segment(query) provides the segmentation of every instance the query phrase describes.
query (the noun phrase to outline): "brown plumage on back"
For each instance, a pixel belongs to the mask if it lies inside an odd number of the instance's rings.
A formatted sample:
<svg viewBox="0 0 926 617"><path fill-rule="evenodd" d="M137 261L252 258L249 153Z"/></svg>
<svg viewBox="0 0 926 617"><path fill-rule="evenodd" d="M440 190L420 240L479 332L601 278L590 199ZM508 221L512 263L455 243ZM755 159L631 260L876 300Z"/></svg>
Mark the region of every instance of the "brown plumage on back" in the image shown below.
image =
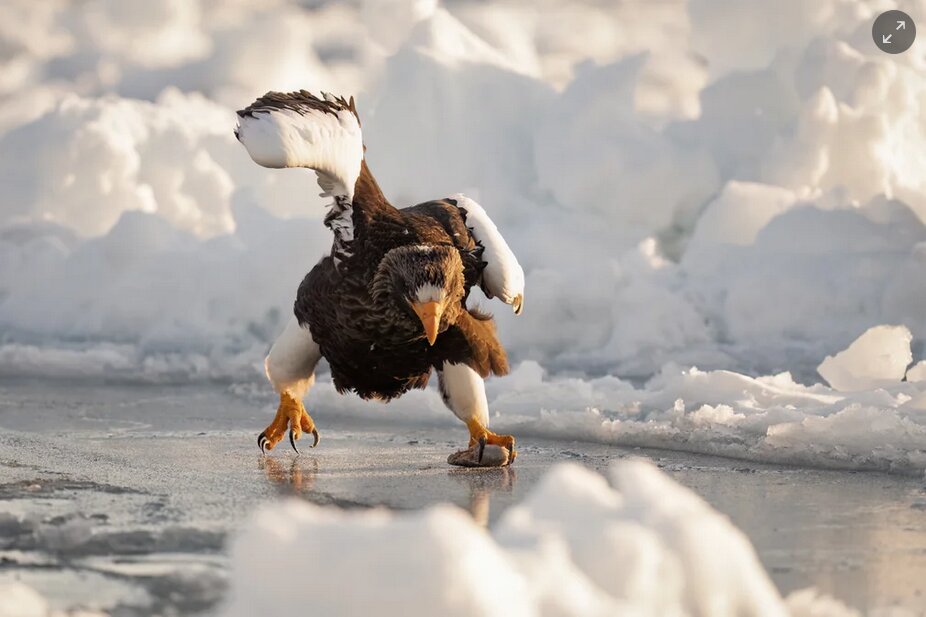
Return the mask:
<svg viewBox="0 0 926 617"><path fill-rule="evenodd" d="M304 431L318 432L302 406L287 402L301 399L311 384L317 359L327 358L337 390L388 401L413 388L425 388L433 369L439 373L444 401L469 427L474 455L480 460L486 443L506 448L508 462L514 458L514 438L488 432L488 412L481 378L508 373L508 364L491 316L466 307L471 288L479 284L490 298L497 295L519 312L523 301L523 273L495 226L478 204L462 196L428 202L399 210L387 201L366 163L354 101L325 94L321 99L303 91L289 94L269 93L241 111L237 135L256 161L267 166L303 166L317 170L323 194L335 198L324 222L335 233L332 251L309 272L298 288L294 309L294 321L275 344L267 360L267 375L282 397L276 420L258 437L262 447L273 448L289 425L292 440Z"/></svg>

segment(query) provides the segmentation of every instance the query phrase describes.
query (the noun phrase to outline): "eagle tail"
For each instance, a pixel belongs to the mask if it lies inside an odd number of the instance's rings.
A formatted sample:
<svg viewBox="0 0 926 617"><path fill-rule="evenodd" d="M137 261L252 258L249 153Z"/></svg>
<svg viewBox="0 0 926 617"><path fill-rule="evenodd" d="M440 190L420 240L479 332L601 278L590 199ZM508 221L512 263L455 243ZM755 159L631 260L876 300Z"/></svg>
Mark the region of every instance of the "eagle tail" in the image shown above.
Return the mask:
<svg viewBox="0 0 926 617"><path fill-rule="evenodd" d="M357 179L360 175L364 151L361 128L353 97L348 100L323 92L320 98L305 90L289 93L269 92L244 109L237 112L239 119L235 134L257 164L271 168L301 167L315 170L324 196L346 199L348 203L352 200Z"/></svg>

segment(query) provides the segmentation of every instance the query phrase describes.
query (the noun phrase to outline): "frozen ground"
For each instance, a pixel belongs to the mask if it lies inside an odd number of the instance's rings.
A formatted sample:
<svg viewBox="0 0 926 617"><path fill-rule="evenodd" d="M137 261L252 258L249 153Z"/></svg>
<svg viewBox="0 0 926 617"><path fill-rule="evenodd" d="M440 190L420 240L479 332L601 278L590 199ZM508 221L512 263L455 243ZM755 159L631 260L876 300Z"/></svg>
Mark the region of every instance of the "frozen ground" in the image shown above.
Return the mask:
<svg viewBox="0 0 926 617"><path fill-rule="evenodd" d="M124 387L4 381L0 393L0 583L19 579L43 593L55 608L91 607L122 615L212 613L226 590L229 573L226 534L241 527L259 504L294 494L312 503L353 509L381 505L397 510L419 509L445 501L469 510L478 522L496 525L505 510L524 499L554 462L573 461L603 471L612 460L635 456L648 457L674 479L698 493L748 535L770 577L783 594L811 586L861 610L896 605L915 611L926 611L926 490L921 480L895 475L802 469L673 452L540 439L523 438L516 467L472 472L448 467L444 458L466 438L462 427L426 428L391 419L387 413L362 420L325 417L320 448L297 457L284 449L263 460L256 450L255 433L269 419L269 400L257 404L218 387ZM311 548L311 538L299 538L292 549L297 555ZM283 552L269 564L293 558ZM310 600L296 596L293 605Z"/></svg>

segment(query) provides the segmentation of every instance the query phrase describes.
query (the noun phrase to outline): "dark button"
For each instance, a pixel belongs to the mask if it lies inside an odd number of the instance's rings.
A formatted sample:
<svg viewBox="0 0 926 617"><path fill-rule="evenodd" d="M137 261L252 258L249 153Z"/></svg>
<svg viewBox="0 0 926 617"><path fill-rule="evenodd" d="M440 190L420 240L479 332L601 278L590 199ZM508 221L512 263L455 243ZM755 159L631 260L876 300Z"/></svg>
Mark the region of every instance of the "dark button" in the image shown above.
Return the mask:
<svg viewBox="0 0 926 617"><path fill-rule="evenodd" d="M879 15L872 26L872 37L878 48L887 53L894 54L902 53L911 47L916 35L916 27L911 17L902 11L898 10L890 10Z"/></svg>

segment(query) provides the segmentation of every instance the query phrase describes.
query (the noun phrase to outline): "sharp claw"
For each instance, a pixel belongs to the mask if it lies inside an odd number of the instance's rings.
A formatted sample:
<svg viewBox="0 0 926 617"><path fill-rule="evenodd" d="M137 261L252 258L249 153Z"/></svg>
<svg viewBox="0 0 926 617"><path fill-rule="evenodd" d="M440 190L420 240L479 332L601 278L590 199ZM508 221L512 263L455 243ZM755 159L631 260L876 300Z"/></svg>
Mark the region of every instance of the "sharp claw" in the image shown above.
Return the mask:
<svg viewBox="0 0 926 617"><path fill-rule="evenodd" d="M478 460L477 458L478 463L482 463L483 456L486 443L486 437L480 437L478 441L479 445Z"/></svg>
<svg viewBox="0 0 926 617"><path fill-rule="evenodd" d="M298 455L299 452L296 446L294 438L294 434L292 430L290 430L289 435L289 440L293 449L295 450Z"/></svg>
<svg viewBox="0 0 926 617"><path fill-rule="evenodd" d="M314 448L317 446L320 440L319 434L317 430L313 428L312 433L314 437L314 442L311 447Z"/></svg>
<svg viewBox="0 0 926 617"><path fill-rule="evenodd" d="M266 454L265 450L265 446L267 439L265 433L261 432L257 437L257 441L262 454Z"/></svg>

